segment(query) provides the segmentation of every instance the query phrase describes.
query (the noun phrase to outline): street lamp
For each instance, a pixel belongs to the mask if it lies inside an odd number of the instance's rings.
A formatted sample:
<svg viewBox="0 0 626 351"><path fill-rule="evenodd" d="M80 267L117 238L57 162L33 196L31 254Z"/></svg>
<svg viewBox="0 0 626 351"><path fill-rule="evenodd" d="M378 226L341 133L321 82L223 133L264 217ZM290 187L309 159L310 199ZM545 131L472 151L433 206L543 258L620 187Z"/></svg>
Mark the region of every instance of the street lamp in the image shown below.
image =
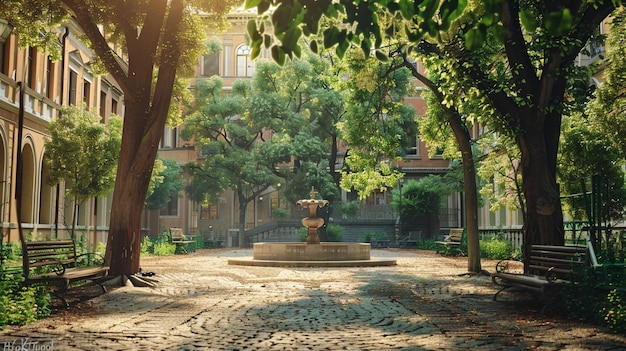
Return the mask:
<svg viewBox="0 0 626 351"><path fill-rule="evenodd" d="M400 178L402 179L399 179L399 193L400 197L399 208L399 220L400 236L402 236L403 232L402 222L403 204L403 199L402 190L404 183L404 178Z"/></svg>

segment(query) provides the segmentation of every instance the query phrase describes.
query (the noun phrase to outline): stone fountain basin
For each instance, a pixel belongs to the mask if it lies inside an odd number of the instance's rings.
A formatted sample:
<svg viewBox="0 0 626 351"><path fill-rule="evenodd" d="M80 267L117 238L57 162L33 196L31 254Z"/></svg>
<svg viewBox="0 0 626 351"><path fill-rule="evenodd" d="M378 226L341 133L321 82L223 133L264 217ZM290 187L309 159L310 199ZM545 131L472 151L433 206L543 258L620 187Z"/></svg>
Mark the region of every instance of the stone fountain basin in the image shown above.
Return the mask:
<svg viewBox="0 0 626 351"><path fill-rule="evenodd" d="M366 260L370 260L370 244L362 243L322 242L318 244L310 244L298 242L292 242L272 243L266 242L264 243L254 243L253 248L253 260L260 260L299 261L345 261Z"/></svg>

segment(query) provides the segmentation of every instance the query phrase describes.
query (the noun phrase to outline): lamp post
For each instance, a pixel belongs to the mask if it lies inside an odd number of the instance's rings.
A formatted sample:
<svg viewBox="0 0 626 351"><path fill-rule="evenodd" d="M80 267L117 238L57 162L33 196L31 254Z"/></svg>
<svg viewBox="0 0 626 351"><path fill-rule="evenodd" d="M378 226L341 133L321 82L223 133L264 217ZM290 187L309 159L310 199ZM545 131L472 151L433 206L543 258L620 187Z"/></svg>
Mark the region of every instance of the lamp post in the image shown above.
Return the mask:
<svg viewBox="0 0 626 351"><path fill-rule="evenodd" d="M399 190L400 200L399 205L400 203L399 210L399 230L400 238L403 234L402 220L403 206L403 199L402 190L404 183L404 178L400 178L402 179L399 179Z"/></svg>

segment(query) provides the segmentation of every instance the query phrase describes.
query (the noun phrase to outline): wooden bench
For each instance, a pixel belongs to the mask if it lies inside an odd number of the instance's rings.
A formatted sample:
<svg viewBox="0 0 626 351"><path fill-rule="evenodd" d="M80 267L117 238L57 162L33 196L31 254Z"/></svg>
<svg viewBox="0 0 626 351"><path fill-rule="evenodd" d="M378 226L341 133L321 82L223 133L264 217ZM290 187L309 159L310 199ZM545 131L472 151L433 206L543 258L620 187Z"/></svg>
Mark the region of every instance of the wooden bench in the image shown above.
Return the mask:
<svg viewBox="0 0 626 351"><path fill-rule="evenodd" d="M25 242L22 244L23 266L23 273L26 284L39 283L53 283L57 288L52 293L58 298L67 306L70 306L63 295L68 289L70 284L79 281L90 281L98 285L102 288L102 293L107 292L102 283L108 275L109 267L101 265L94 265L86 266L82 265L85 260L89 263L95 262L94 258L89 258L94 253L77 255L75 244L72 240L56 240L54 241L37 241Z"/></svg>
<svg viewBox="0 0 626 351"><path fill-rule="evenodd" d="M390 243L390 241L389 240L381 239L372 239L370 243L372 248L385 248L389 247Z"/></svg>
<svg viewBox="0 0 626 351"><path fill-rule="evenodd" d="M187 250L188 245L195 243L192 236L188 236L184 234L182 228L172 227L170 229L171 243L177 245L177 253L179 250L184 253L188 253L188 248Z"/></svg>
<svg viewBox="0 0 626 351"><path fill-rule="evenodd" d="M422 232L420 231L409 231L409 234L403 238L399 239L399 242L400 246L404 246L407 247L412 246L416 246L418 243L422 238Z"/></svg>
<svg viewBox="0 0 626 351"><path fill-rule="evenodd" d="M505 260L498 262L496 266L496 272L491 275L494 283L501 287L493 296L494 302L501 292L510 289L515 289L532 293L537 298L548 299L540 312L542 316L547 306L557 298L562 287L571 282L581 279L584 272L589 265L586 246L562 246L532 245L529 259L525 266L526 272L515 272L510 270L511 260Z"/></svg>
<svg viewBox="0 0 626 351"><path fill-rule="evenodd" d="M464 229L462 228L451 228L448 235L444 237L443 241L435 241L434 243L438 245L442 245L445 250L441 251L438 251L438 253L444 253L444 252L448 253L452 250L455 250L455 252L460 252L460 248L463 237Z"/></svg>

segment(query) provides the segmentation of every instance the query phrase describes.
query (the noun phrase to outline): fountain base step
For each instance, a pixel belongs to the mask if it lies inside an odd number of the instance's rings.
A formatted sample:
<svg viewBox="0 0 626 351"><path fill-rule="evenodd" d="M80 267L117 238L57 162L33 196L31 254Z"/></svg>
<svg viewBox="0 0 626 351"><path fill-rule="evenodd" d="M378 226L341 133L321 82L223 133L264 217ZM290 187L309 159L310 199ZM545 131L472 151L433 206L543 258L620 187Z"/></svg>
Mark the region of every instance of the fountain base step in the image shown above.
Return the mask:
<svg viewBox="0 0 626 351"><path fill-rule="evenodd" d="M288 261L266 260L244 259L228 259L228 265L253 266L276 267L363 267L386 266L392 266L397 264L395 260L373 259L374 260L334 261Z"/></svg>
<svg viewBox="0 0 626 351"><path fill-rule="evenodd" d="M271 266L312 267L338 267L361 266L381 266L396 265L396 260L371 260L370 255L371 245L366 243L324 242L317 244L310 244L298 242L290 242L286 243L255 243L253 247L253 259L232 259L227 262L231 265Z"/></svg>

